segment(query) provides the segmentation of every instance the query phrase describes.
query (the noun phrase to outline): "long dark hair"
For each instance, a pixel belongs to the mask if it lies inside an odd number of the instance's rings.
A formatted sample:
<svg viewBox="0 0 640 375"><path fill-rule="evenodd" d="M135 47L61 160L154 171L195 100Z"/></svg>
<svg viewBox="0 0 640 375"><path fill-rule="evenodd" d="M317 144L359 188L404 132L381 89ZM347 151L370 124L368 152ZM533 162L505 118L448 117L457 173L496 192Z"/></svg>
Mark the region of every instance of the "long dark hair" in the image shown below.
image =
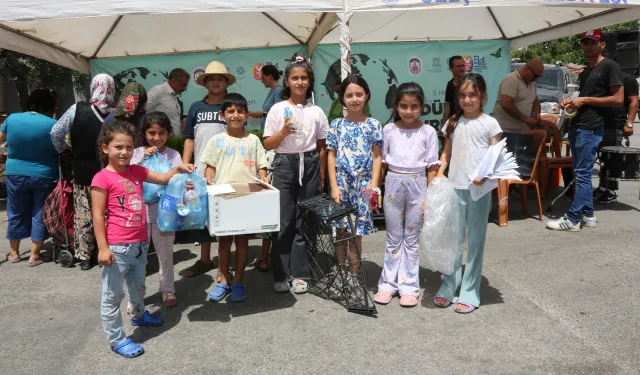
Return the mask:
<svg viewBox="0 0 640 375"><path fill-rule="evenodd" d="M403 83L396 89L394 96L392 117L395 122L402 120L397 109L399 103L404 96L412 96L418 99L422 106L424 106L425 100L425 95L423 90L421 86L414 82L409 82Z"/></svg>
<svg viewBox="0 0 640 375"><path fill-rule="evenodd" d="M482 113L487 97L487 86L483 76L477 73L466 73L462 78L456 88L455 98L456 104L459 99L461 90L468 85L471 84L474 90L481 101L480 110ZM459 119L463 116L464 112L460 105L456 105L456 111L448 120L449 125L447 126L446 133L446 137L451 137L457 126Z"/></svg>
<svg viewBox="0 0 640 375"><path fill-rule="evenodd" d="M343 99L347 88L350 84L354 84L359 86L363 89L367 96L367 101L366 99L365 105L369 102L370 98L370 90L368 85L365 79L359 75L351 74L345 78L342 82L340 86L339 95L340 101L343 106L346 106Z"/></svg>
<svg viewBox="0 0 640 375"><path fill-rule="evenodd" d="M288 84L288 79L292 70L299 67L304 68L309 78L309 86L306 93L306 98L309 99L311 98L315 81L314 74L311 64L310 60L302 57L298 55L291 63L287 64L284 74L283 84L283 88L280 93L282 100L288 100L291 96L291 90Z"/></svg>
<svg viewBox="0 0 640 375"><path fill-rule="evenodd" d="M135 129L133 125L128 122L119 120L114 120L111 124L103 126L101 131L97 140L97 149L98 155L104 167L105 167L109 164L108 155L102 152L102 144L109 144L117 134L122 134L126 135L131 136L135 143L136 136L135 135Z"/></svg>
<svg viewBox="0 0 640 375"><path fill-rule="evenodd" d="M138 144L135 146L149 146L149 145L146 139L146 131L154 124L155 124L166 130L167 130L168 136L172 136L173 130L170 119L168 117L164 112L157 111L153 111L145 114L140 121L139 129L137 137L138 139Z"/></svg>

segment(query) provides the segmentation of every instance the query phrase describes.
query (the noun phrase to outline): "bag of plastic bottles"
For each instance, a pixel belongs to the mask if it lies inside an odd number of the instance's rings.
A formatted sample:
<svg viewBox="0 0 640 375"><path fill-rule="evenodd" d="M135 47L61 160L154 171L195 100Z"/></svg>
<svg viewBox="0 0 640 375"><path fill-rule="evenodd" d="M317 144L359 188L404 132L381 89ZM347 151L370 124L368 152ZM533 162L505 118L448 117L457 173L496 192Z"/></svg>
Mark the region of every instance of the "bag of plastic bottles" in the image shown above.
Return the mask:
<svg viewBox="0 0 640 375"><path fill-rule="evenodd" d="M208 203L207 184L205 179L193 173L175 174L169 182L162 197L158 206L158 214L157 221L158 227L161 232L203 229L208 219Z"/></svg>
<svg viewBox="0 0 640 375"><path fill-rule="evenodd" d="M449 275L454 271L456 261L462 256L462 248L466 234L466 230L460 231L460 212L466 203L460 199L454 190L453 184L446 178L436 178L432 182L428 190L423 226L419 238L419 244L433 270Z"/></svg>
<svg viewBox="0 0 640 375"><path fill-rule="evenodd" d="M156 153L149 157L145 157L141 165L151 171L161 173L165 173L171 170L171 165L167 159L162 155L158 153ZM158 202L164 193L165 185L161 185L144 182L143 185L143 198L146 204L153 204Z"/></svg>

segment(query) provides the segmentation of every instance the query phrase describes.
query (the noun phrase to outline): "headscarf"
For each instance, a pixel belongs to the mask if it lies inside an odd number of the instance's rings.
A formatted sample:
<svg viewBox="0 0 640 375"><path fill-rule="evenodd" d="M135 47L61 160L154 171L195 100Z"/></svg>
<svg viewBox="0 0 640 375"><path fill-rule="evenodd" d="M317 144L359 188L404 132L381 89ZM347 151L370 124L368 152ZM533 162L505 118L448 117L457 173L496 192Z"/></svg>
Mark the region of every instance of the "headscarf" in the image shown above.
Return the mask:
<svg viewBox="0 0 640 375"><path fill-rule="evenodd" d="M106 74L98 74L92 79L90 91L91 91L91 98L89 102L96 107L103 113L107 113L114 107L115 83L112 77Z"/></svg>
<svg viewBox="0 0 640 375"><path fill-rule="evenodd" d="M130 82L124 87L119 101L114 114L116 119L129 122L135 126L137 126L140 117L144 114L147 101L147 93L145 87L136 82Z"/></svg>

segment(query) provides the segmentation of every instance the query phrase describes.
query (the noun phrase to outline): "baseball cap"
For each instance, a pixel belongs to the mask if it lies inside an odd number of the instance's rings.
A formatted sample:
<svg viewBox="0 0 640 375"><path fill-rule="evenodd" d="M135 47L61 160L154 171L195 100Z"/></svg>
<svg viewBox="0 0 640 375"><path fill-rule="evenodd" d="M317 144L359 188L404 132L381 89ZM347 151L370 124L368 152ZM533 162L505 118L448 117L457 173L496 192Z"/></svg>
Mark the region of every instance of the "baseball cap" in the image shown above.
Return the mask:
<svg viewBox="0 0 640 375"><path fill-rule="evenodd" d="M600 29L594 29L596 30L591 30L584 33L582 35L580 39L581 40L588 39L601 40L602 36Z"/></svg>

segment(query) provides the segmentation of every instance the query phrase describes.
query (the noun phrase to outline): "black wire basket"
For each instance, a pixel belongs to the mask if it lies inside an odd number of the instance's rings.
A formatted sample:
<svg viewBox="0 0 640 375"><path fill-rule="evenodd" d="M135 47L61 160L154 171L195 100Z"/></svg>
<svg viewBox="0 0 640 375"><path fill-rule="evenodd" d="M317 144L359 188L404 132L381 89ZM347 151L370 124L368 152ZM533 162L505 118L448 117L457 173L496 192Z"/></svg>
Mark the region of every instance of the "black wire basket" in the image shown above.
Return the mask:
<svg viewBox="0 0 640 375"><path fill-rule="evenodd" d="M325 299L335 300L346 307L348 311L373 314L377 312L373 301L366 288L366 282L361 260L361 250L356 240L355 217L357 213L356 207L346 203L336 204L326 193L298 203L303 215L302 227L312 276L310 292Z"/></svg>

